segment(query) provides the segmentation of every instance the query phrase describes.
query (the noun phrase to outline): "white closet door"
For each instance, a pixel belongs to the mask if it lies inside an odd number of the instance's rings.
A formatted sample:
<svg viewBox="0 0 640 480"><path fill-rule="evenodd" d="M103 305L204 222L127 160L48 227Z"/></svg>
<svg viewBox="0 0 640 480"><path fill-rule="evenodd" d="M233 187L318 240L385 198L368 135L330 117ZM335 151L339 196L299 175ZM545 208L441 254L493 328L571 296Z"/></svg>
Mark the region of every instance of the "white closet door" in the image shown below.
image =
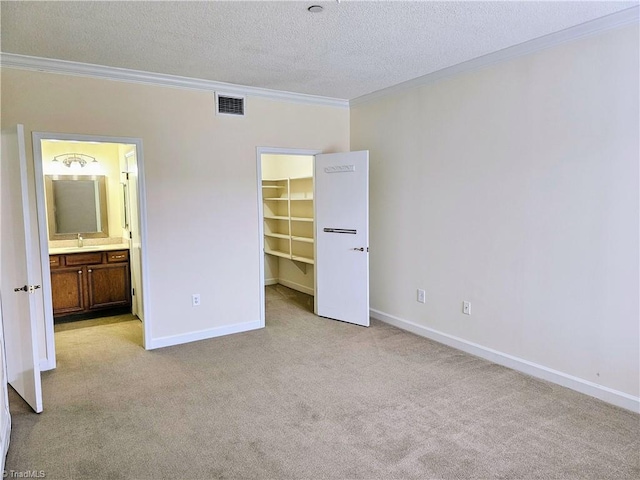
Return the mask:
<svg viewBox="0 0 640 480"><path fill-rule="evenodd" d="M35 295L42 295L42 289L34 290L34 276L32 272L32 261L29 248L31 244L26 155L24 143L24 131L22 125L2 131L0 166L0 186L1 208L0 214L1 238L0 242L1 256L0 268L1 272L1 280L2 315L4 332L7 380L19 395L38 413L43 410L35 309Z"/></svg>
<svg viewBox="0 0 640 480"><path fill-rule="evenodd" d="M368 151L315 155L315 191L316 255L315 261L316 275L316 314L325 317L369 327L369 267L368 244L369 237L368 226Z"/></svg>

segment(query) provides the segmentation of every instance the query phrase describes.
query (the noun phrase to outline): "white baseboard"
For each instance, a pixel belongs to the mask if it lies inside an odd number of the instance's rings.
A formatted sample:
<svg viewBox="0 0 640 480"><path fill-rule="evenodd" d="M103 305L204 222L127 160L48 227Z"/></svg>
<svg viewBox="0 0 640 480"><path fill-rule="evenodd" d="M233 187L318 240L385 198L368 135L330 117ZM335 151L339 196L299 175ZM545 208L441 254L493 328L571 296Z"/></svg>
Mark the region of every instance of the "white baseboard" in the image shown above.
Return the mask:
<svg viewBox="0 0 640 480"><path fill-rule="evenodd" d="M557 384L596 398L625 409L640 413L640 398L592 382L572 375L568 374L492 349L468 341L385 313L371 308L370 313L371 317L399 328L430 339L468 353L526 374Z"/></svg>
<svg viewBox="0 0 640 480"><path fill-rule="evenodd" d="M188 343L201 340L208 339L231 334L245 332L261 328L261 321L253 321L233 325L225 326L178 335L155 338L151 339L150 345L145 348L149 350Z"/></svg>
<svg viewBox="0 0 640 480"><path fill-rule="evenodd" d="M265 286L274 285L278 284L278 279L276 278L271 278L269 279L265 279L265 283L264 281Z"/></svg>
<svg viewBox="0 0 640 480"><path fill-rule="evenodd" d="M283 279L279 279L277 283L278 283L294 290L302 292L313 296L315 292L314 293L314 289L294 282Z"/></svg>
<svg viewBox="0 0 640 480"><path fill-rule="evenodd" d="M0 459L0 471L4 472L5 462L6 456L9 448L11 428L11 417L8 411L8 406L7 407L7 411L4 412L2 426L0 427L2 432L0 451L1 458Z"/></svg>

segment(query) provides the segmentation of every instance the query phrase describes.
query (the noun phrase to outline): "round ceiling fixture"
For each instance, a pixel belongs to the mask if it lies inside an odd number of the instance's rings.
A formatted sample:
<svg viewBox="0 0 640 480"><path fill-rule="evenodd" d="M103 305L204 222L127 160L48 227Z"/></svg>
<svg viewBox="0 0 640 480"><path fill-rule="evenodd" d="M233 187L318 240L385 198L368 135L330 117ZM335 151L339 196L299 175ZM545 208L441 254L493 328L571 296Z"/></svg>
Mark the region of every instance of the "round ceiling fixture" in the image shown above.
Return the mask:
<svg viewBox="0 0 640 480"><path fill-rule="evenodd" d="M318 5L311 5L313 6L308 7L308 11L314 13L318 13L322 12L324 8L322 6Z"/></svg>

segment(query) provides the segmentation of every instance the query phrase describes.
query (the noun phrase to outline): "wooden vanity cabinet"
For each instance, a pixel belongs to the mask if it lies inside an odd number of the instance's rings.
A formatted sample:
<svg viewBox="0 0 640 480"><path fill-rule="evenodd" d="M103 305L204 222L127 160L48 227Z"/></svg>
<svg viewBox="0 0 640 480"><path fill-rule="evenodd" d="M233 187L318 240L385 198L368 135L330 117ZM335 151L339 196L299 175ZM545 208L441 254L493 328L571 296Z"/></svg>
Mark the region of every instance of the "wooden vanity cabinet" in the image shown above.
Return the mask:
<svg viewBox="0 0 640 480"><path fill-rule="evenodd" d="M91 312L111 308L130 307L131 301L129 254L128 250L76 253L50 256L50 262L53 308L54 317Z"/></svg>

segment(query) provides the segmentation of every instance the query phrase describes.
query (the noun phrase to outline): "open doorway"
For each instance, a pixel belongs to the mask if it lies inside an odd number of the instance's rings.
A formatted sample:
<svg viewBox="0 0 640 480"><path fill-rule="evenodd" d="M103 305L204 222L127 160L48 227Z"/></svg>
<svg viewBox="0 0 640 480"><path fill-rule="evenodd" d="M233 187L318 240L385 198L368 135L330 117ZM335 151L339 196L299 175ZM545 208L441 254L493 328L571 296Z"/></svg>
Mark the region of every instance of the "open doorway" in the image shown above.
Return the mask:
<svg viewBox="0 0 640 480"><path fill-rule="evenodd" d="M365 151L324 154L316 151L268 148L257 148L258 189L260 259L261 324L265 327L265 286L276 284L313 296L313 312L319 316L364 326L369 326L368 188L369 152Z"/></svg>
<svg viewBox="0 0 640 480"><path fill-rule="evenodd" d="M145 261L145 211L142 160L142 143L140 139L45 133L33 133L36 194L44 297L42 317L44 321L40 338L41 370L55 369L56 360L54 335L57 325L86 325L107 324L118 319L139 319L142 323L142 347L148 343L149 325L145 323L144 307Z"/></svg>
<svg viewBox="0 0 640 480"><path fill-rule="evenodd" d="M277 297L281 301L304 303L312 312L314 308L315 286L314 198L314 156L318 151L258 148L258 169L261 243L265 246L261 261L261 295L262 321L265 322L265 305Z"/></svg>

